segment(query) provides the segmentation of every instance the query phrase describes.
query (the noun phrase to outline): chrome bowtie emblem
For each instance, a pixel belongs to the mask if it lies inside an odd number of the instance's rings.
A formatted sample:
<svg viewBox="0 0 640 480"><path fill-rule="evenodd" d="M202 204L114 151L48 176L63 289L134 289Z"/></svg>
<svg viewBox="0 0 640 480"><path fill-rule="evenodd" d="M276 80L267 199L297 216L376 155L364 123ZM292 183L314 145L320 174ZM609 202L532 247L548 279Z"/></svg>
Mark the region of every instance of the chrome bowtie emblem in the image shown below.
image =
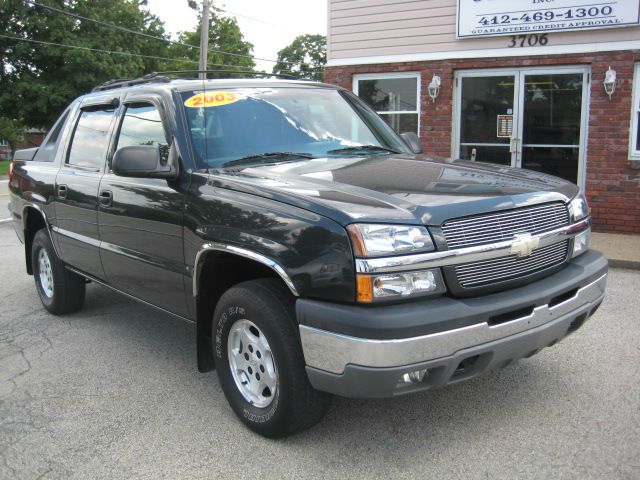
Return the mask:
<svg viewBox="0 0 640 480"><path fill-rule="evenodd" d="M520 258L529 256L539 245L539 238L530 236L532 234L525 233L521 234L515 234L513 243L511 244L510 253L515 255Z"/></svg>

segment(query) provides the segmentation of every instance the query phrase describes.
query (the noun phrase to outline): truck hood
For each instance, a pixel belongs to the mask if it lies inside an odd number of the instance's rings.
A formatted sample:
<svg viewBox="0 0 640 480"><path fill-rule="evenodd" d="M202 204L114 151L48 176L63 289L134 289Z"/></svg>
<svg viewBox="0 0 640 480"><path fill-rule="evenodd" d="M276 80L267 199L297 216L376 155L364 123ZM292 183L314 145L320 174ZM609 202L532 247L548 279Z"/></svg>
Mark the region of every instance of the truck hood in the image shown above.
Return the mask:
<svg viewBox="0 0 640 480"><path fill-rule="evenodd" d="M258 195L307 209L328 217L344 225L355 222L405 223L431 225L440 225L448 218L502 210L551 201L568 201L580 191L576 185L555 177L533 171L477 162L453 161L433 157L400 154L392 155L359 156L322 158L276 164L217 170L209 178L210 185Z"/></svg>

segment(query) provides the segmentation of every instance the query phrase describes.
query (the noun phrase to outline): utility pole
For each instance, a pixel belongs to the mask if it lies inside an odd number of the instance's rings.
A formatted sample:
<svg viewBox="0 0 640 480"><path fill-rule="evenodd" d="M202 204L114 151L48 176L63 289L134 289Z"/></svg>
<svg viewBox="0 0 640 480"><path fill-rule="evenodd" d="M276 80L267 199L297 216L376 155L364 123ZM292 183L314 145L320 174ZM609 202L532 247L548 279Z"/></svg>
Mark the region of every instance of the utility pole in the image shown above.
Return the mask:
<svg viewBox="0 0 640 480"><path fill-rule="evenodd" d="M199 67L200 71L207 70L207 58L208 48L209 28L210 6L209 0L203 0L203 10L201 28L200 46ZM206 79L206 73L201 72L198 77L201 79Z"/></svg>

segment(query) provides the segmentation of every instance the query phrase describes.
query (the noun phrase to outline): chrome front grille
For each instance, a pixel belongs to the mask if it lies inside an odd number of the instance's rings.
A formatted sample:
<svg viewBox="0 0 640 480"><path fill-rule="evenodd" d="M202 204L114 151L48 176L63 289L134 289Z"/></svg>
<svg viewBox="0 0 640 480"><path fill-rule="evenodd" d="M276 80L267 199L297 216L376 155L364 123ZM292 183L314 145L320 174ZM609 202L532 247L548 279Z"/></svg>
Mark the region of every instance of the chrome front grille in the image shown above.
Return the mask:
<svg viewBox="0 0 640 480"><path fill-rule="evenodd" d="M569 224L569 215L567 207L561 201L489 214L455 219L445 222L442 228L449 249L470 247L510 240L514 240L516 234L527 233L533 235L553 230ZM529 256L519 257L514 254L494 259L458 265L451 270L461 289L481 287L516 279L557 266L566 260L570 241L565 240L558 243L534 250Z"/></svg>
<svg viewBox="0 0 640 480"><path fill-rule="evenodd" d="M496 259L464 264L454 267L460 285L465 288L476 287L517 278L544 270L562 263L567 257L569 241L565 240L533 251L530 256L522 258L512 255Z"/></svg>
<svg viewBox="0 0 640 480"><path fill-rule="evenodd" d="M480 245L513 239L515 234L522 233L537 234L567 225L569 221L568 208L561 202L552 203L478 216L455 219L444 223L442 228L449 249Z"/></svg>

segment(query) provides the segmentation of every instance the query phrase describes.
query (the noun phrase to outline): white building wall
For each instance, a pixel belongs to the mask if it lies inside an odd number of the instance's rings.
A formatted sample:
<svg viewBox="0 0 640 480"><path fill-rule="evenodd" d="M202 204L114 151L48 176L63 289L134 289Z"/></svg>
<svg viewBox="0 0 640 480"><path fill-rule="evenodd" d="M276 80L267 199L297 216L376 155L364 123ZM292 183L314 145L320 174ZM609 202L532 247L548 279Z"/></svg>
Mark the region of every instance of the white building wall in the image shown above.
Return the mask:
<svg viewBox="0 0 640 480"><path fill-rule="evenodd" d="M640 27L613 28L572 32L548 32L548 44L544 46L510 48L511 40L510 36L457 39L456 34L456 0L328 0L328 56L329 66L359 63L381 63L394 61L433 60L447 58L466 58L478 56L513 56L539 54L570 53L640 48Z"/></svg>

